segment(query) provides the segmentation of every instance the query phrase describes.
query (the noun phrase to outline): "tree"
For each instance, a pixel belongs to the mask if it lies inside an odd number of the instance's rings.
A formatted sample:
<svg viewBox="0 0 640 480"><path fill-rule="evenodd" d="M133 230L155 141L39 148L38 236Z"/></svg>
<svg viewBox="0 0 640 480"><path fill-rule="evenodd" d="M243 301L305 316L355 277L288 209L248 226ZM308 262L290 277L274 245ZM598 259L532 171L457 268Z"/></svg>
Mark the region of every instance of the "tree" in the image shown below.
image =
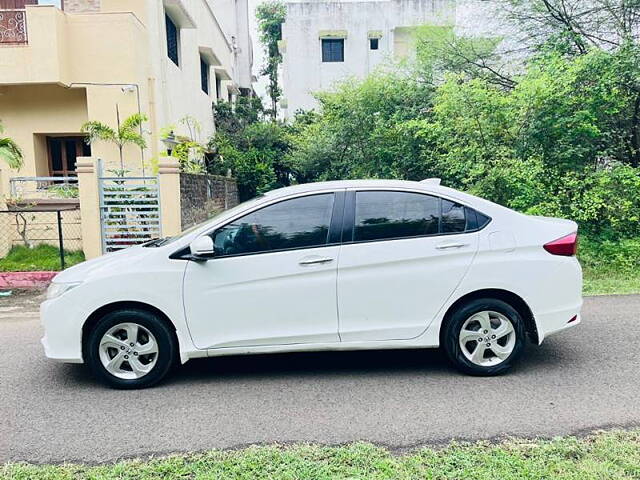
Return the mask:
<svg viewBox="0 0 640 480"><path fill-rule="evenodd" d="M507 7L507 19L517 25L526 36L525 41L533 51L539 51L541 47L552 44L556 47L564 49L565 53L576 55L585 55L591 48L610 49L620 47L628 41L634 41L640 26L640 1L636 0L503 0Z"/></svg>
<svg viewBox="0 0 640 480"><path fill-rule="evenodd" d="M142 124L148 120L146 114L137 113L130 116L121 123L118 109L116 106L117 130L104 123L97 121L89 121L82 125L81 132L87 134L87 143L91 144L97 141L102 141L114 144L118 147L119 153L121 170L124 171L124 163L123 150L126 145L136 145L142 149L146 148L146 142L142 134L141 129Z"/></svg>
<svg viewBox="0 0 640 480"><path fill-rule="evenodd" d="M269 113L275 121L277 114L277 103L281 95L281 90L278 79L278 68L282 61L282 57L280 53L278 43L281 39L282 35L282 24L285 20L286 16L286 5L278 0L269 0L259 5L256 10L256 14L260 36L260 42L262 43L266 56L265 64L261 71L261 75L267 75L269 79L269 84L267 89L271 102L271 108Z"/></svg>
<svg viewBox="0 0 640 480"><path fill-rule="evenodd" d="M259 121L262 117L264 110L261 99L256 96L241 96L236 99L235 105L224 101L219 101L213 105L213 114L217 133L232 135L236 135L250 125Z"/></svg>
<svg viewBox="0 0 640 480"><path fill-rule="evenodd" d="M414 136L402 127L407 122L427 116L432 106L433 85L412 72L379 72L361 81L351 79L339 84L333 91L316 94L320 105L318 114L299 113L291 127L295 134L292 139L293 147L290 157L301 181L326 180L369 177L422 179L425 169L417 161Z"/></svg>
<svg viewBox="0 0 640 480"><path fill-rule="evenodd" d="M19 170L23 165L24 160L22 150L16 142L10 138L1 136L4 130L0 123L0 159L6 162L11 169Z"/></svg>

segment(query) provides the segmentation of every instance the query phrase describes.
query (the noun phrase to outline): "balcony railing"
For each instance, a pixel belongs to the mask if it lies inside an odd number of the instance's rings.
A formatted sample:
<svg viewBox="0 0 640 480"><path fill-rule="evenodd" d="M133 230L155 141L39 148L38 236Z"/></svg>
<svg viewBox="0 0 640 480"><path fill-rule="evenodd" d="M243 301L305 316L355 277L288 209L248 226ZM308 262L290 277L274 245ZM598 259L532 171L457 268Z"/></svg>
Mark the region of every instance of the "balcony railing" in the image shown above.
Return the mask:
<svg viewBox="0 0 640 480"><path fill-rule="evenodd" d="M0 44L23 44L27 43L26 11L23 9L1 10L0 8Z"/></svg>
<svg viewBox="0 0 640 480"><path fill-rule="evenodd" d="M18 200L45 199L72 199L78 197L78 181L77 177L15 177L10 179L10 193L12 198Z"/></svg>

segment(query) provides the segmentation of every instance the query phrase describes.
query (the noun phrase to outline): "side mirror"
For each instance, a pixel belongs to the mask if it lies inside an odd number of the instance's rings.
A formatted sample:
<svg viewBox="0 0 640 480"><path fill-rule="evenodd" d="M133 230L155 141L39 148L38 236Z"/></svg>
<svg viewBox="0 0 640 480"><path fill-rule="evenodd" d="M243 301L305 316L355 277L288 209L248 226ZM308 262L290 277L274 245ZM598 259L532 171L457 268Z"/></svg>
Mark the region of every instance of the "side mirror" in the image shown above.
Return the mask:
<svg viewBox="0 0 640 480"><path fill-rule="evenodd" d="M215 253L213 240L208 235L204 235L195 239L190 245L190 249L193 260L205 260L213 257Z"/></svg>

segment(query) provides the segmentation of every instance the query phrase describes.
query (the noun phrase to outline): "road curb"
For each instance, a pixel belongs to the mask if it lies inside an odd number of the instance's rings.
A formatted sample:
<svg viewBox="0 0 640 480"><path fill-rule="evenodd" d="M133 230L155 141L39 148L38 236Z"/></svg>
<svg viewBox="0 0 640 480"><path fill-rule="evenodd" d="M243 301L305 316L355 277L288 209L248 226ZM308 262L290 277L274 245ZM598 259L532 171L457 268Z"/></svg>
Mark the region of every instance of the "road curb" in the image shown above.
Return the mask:
<svg viewBox="0 0 640 480"><path fill-rule="evenodd" d="M33 272L0 272L0 289L21 288L41 288L46 287L57 274L59 272L51 271L37 271Z"/></svg>

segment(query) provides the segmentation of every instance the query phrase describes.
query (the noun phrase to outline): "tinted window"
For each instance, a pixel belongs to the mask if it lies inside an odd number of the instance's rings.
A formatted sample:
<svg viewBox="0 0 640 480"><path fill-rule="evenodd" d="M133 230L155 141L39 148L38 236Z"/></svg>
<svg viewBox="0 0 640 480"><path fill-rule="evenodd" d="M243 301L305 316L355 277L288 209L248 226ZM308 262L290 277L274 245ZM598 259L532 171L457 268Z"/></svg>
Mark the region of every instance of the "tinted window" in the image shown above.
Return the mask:
<svg viewBox="0 0 640 480"><path fill-rule="evenodd" d="M466 219L466 231L472 231L480 229L488 223L490 219L486 216L468 207L465 207Z"/></svg>
<svg viewBox="0 0 640 480"><path fill-rule="evenodd" d="M322 62L344 62L344 39L322 39Z"/></svg>
<svg viewBox="0 0 640 480"><path fill-rule="evenodd" d="M477 228L480 229L482 228L489 223L490 219L489 217L481 213L476 211L477 223Z"/></svg>
<svg viewBox="0 0 640 480"><path fill-rule="evenodd" d="M356 206L354 240L359 241L409 237L438 234L439 199L428 195L404 192L376 192L357 192L356 197Z"/></svg>
<svg viewBox="0 0 640 480"><path fill-rule="evenodd" d="M465 207L459 204L443 199L442 204L441 233L447 233L464 232L466 228L466 222Z"/></svg>
<svg viewBox="0 0 640 480"><path fill-rule="evenodd" d="M217 255L235 255L286 249L311 247L325 245L327 240L333 204L333 194L321 194L284 201L264 208L240 218L214 232L213 239Z"/></svg>

